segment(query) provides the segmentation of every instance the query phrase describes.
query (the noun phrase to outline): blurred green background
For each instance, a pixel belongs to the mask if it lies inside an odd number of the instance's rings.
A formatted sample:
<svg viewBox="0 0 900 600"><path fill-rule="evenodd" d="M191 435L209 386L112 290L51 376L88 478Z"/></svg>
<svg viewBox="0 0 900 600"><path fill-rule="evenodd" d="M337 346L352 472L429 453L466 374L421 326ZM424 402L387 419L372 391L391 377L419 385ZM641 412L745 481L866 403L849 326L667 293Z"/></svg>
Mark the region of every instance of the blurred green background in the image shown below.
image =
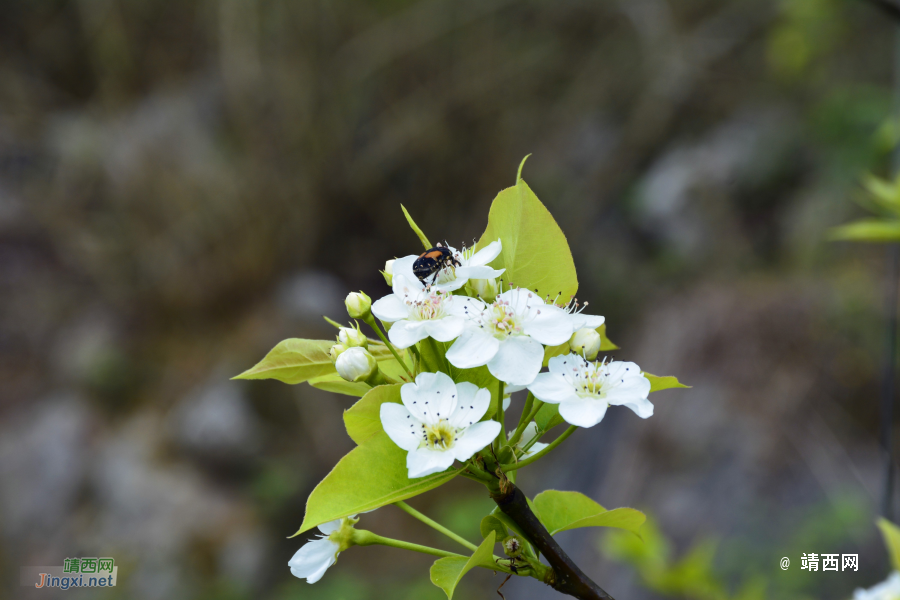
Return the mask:
<svg viewBox="0 0 900 600"><path fill-rule="evenodd" d="M656 414L646 422L621 409L565 443L555 458L520 475L521 486L532 496L542 487L579 490L608 507L633 506L653 514L674 562L711 539L718 543L699 571L729 593L761 581L767 598L842 598L885 577L888 560L873 524L881 486L877 428L885 259L881 246L826 243L826 229L866 213L854 205L862 172L889 175L895 24L864 0L432 0L6 1L0 19L0 577L3 597L155 599L441 599L427 574L431 559L388 549L352 549L313 587L290 576L286 563L303 539L293 539L309 491L352 446L339 417L353 399L277 382L229 382L284 337L333 337L321 314L342 320L344 293L361 288L376 298L389 292L378 272L386 259L422 251L398 208L402 202L429 236L458 244L481 235L493 195L513 183L520 158L532 152L523 175L568 235L581 281L579 298L605 317L618 354L653 373L674 374L694 388L655 394ZM561 533L561 543L616 599L707 598L691 587L655 589L596 530ZM19 566L58 565L71 556L113 556L120 567L119 588L95 593L18 588ZM460 480L411 502L472 538L491 503L480 488ZM363 518L363 527L419 542L445 544L389 506ZM860 553L859 573L800 572L803 553ZM502 578L483 571L467 577L460 597L493 598ZM509 600L559 597L530 579L505 585Z"/></svg>

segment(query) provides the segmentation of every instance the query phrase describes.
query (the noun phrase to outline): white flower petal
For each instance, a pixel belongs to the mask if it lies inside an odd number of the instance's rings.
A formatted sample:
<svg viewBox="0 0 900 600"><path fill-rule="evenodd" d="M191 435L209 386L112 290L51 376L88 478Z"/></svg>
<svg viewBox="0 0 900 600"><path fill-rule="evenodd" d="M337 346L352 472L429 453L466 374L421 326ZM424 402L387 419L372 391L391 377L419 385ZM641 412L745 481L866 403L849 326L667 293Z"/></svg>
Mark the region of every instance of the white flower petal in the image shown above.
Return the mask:
<svg viewBox="0 0 900 600"><path fill-rule="evenodd" d="M388 332L388 336L393 345L401 349L405 349L430 336L427 327L428 321L412 321L403 319L394 323Z"/></svg>
<svg viewBox="0 0 900 600"><path fill-rule="evenodd" d="M506 269L496 269L486 266L462 266L456 268L456 274L457 280L462 280L464 282L470 279L490 279L498 277L504 273Z"/></svg>
<svg viewBox="0 0 900 600"><path fill-rule="evenodd" d="M499 341L491 335L478 327L470 326L462 333L446 353L447 360L454 366L458 368L472 368L485 365L496 355L500 345Z"/></svg>
<svg viewBox="0 0 900 600"><path fill-rule="evenodd" d="M413 265L419 255L410 255L395 260L393 264L392 289L397 296L401 298L407 294L424 289L424 285L418 280L413 271Z"/></svg>
<svg viewBox="0 0 900 600"><path fill-rule="evenodd" d="M306 578L309 583L314 583L319 580L327 569L336 562L336 557L339 547L337 543L327 539L318 539L310 541L299 549L288 563L292 574L299 578Z"/></svg>
<svg viewBox="0 0 900 600"><path fill-rule="evenodd" d="M474 384L467 382L461 382L456 384L457 392L457 406L455 410L451 415L449 421L451 426L456 427L467 427L472 424L476 423L482 418L489 408L491 400L491 394L487 389L479 388Z"/></svg>
<svg viewBox="0 0 900 600"><path fill-rule="evenodd" d="M541 451L550 445L546 443L536 442L530 447L528 451L526 451L523 457L527 457L535 454Z"/></svg>
<svg viewBox="0 0 900 600"><path fill-rule="evenodd" d="M587 398L563 402L559 406L559 414L568 423L581 427L592 427L601 421L605 415L607 408L607 404L604 400L590 399Z"/></svg>
<svg viewBox="0 0 900 600"><path fill-rule="evenodd" d="M571 316L561 308L551 305L545 305L537 309L531 309L535 313L532 318L525 320L523 324L523 329L525 333L543 344L550 346L559 345L567 341L575 331Z"/></svg>
<svg viewBox="0 0 900 600"><path fill-rule="evenodd" d="M439 282L432 286L432 289L444 292L453 292L463 287L468 279L457 276L455 279L443 283Z"/></svg>
<svg viewBox="0 0 900 600"><path fill-rule="evenodd" d="M425 447L408 452L407 459L408 476L410 479L422 477L444 471L452 465L454 461L454 453L451 451L432 450Z"/></svg>
<svg viewBox="0 0 900 600"><path fill-rule="evenodd" d="M420 441L422 422L414 417L405 406L391 402L381 404L380 411L380 419L384 430L394 443L402 449L408 451L418 448Z"/></svg>
<svg viewBox="0 0 900 600"><path fill-rule="evenodd" d="M547 403L559 404L559 403L578 398L573 386L564 378L560 375L553 373L539 373L531 384L527 387L537 399Z"/></svg>
<svg viewBox="0 0 900 600"><path fill-rule="evenodd" d="M654 414L654 406L647 398L637 397L626 401L616 402L609 400L609 403L613 405L620 405L629 408L633 411L640 417L644 419L648 418Z"/></svg>
<svg viewBox="0 0 900 600"><path fill-rule="evenodd" d="M571 354L554 356L548 361L549 372L568 378L575 370L583 370L587 364L584 358L574 353L569 353Z"/></svg>
<svg viewBox="0 0 900 600"><path fill-rule="evenodd" d="M456 387L453 381L447 374L439 373L420 373L416 378L415 383L404 384L401 388L401 398L404 404L414 417L426 424L435 424L442 418L449 418L456 406Z"/></svg>
<svg viewBox="0 0 900 600"><path fill-rule="evenodd" d="M464 296L453 296L445 300L447 313L470 320L475 316L480 315L486 308L485 303L478 299Z"/></svg>
<svg viewBox="0 0 900 600"><path fill-rule="evenodd" d="M586 315L582 313L574 313L569 316L572 319L573 331L584 328L596 329L605 323L605 317L602 316Z"/></svg>
<svg viewBox="0 0 900 600"><path fill-rule="evenodd" d="M457 460L463 462L467 460L477 452L489 445L498 435L501 428L500 423L493 421L486 421L476 423L468 428L462 433L458 437L451 449Z"/></svg>
<svg viewBox="0 0 900 600"><path fill-rule="evenodd" d="M424 321L426 330L429 336L440 342L448 342L457 338L462 332L467 322L461 317L451 315L440 319L428 321Z"/></svg>
<svg viewBox="0 0 900 600"><path fill-rule="evenodd" d="M374 302L371 307L372 313L383 322L394 322L407 318L409 312L407 304L401 298L395 294L390 294Z"/></svg>
<svg viewBox="0 0 900 600"><path fill-rule="evenodd" d="M539 342L526 336L511 336L501 343L496 354L487 364L489 371L497 378L505 382L517 385L527 385L531 383L540 370L542 365L544 352L543 347Z"/></svg>
<svg viewBox="0 0 900 600"><path fill-rule="evenodd" d="M544 305L543 299L535 293L523 288L514 288L498 295L497 300L503 301L504 303L508 303L513 312L518 315L524 315L531 309L538 309Z"/></svg>
<svg viewBox="0 0 900 600"><path fill-rule="evenodd" d="M502 243L500 238L481 249L468 259L467 264L470 266L481 266L486 265L495 259L502 252Z"/></svg>
<svg viewBox="0 0 900 600"><path fill-rule="evenodd" d="M508 410L511 404L511 397L509 396L505 396L502 403L504 411Z"/></svg>
<svg viewBox="0 0 900 600"><path fill-rule="evenodd" d="M338 519L318 525L318 528L323 534L328 535L340 529L342 519Z"/></svg>

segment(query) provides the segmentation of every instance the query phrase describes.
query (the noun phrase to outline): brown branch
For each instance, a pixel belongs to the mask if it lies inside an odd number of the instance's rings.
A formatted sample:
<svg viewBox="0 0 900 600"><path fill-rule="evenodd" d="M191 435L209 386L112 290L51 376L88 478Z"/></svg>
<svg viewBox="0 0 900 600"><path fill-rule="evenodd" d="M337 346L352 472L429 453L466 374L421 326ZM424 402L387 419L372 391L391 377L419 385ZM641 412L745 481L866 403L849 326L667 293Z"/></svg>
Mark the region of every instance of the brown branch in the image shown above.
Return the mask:
<svg viewBox="0 0 900 600"><path fill-rule="evenodd" d="M584 574L574 562L570 559L529 507L525 495L511 482L504 477L500 481L499 490L492 491L491 496L502 512L512 519L527 538L546 558L553 570L546 583L558 591L582 600L614 600L611 596Z"/></svg>

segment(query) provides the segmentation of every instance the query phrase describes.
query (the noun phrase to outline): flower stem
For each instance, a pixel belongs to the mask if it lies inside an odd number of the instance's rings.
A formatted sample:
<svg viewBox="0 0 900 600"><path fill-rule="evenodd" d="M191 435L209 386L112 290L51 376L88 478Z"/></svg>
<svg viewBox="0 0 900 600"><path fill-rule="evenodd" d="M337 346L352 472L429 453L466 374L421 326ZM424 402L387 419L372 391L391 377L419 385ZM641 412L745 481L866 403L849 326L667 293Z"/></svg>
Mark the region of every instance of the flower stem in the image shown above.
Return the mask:
<svg viewBox="0 0 900 600"><path fill-rule="evenodd" d="M468 549L474 552L478 547L420 512L414 509L403 501L399 501L394 503L400 509L429 526L438 531L462 545Z"/></svg>
<svg viewBox="0 0 900 600"><path fill-rule="evenodd" d="M459 554L413 543L380 536L369 531L355 529L353 532L353 543L360 546L377 545L383 545L422 553L442 557L464 557Z"/></svg>
<svg viewBox="0 0 900 600"><path fill-rule="evenodd" d="M503 403L504 405L504 392L505 384L503 380L498 380L498 405L497 412L498 420L501 426L499 436L498 449L504 445L506 441L506 433L504 420L505 420Z"/></svg>
<svg viewBox="0 0 900 600"><path fill-rule="evenodd" d="M506 465L501 465L501 469L505 472L515 470L528 465L541 458L559 445L577 429L577 427L573 425L554 440L548 444L548 446L536 454L514 464Z"/></svg>
<svg viewBox="0 0 900 600"><path fill-rule="evenodd" d="M401 358L393 346L386 337L379 326L377 324L373 315L370 312L364 320L376 333L392 354L405 370L411 381L415 379L405 362Z"/></svg>
<svg viewBox="0 0 900 600"><path fill-rule="evenodd" d="M527 425L535 418L537 414L544 404L542 401L538 400L529 392L523 412L522 416L516 430L510 440L510 445L513 446L519 442Z"/></svg>

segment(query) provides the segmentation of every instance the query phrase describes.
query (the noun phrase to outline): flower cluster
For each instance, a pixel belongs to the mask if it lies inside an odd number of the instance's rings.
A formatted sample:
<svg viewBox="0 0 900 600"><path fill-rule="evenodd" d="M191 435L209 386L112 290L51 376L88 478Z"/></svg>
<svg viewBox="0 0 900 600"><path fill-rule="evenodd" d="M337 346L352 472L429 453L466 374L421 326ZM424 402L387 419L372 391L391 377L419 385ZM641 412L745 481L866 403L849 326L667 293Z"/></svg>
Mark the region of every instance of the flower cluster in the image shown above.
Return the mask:
<svg viewBox="0 0 900 600"><path fill-rule="evenodd" d="M542 459L579 428L590 428L601 422L610 406L626 406L646 420L655 410L648 397L653 390L682 386L673 378L660 378L644 373L636 363L597 358L602 351L616 348L605 336L605 318L590 314L573 297L578 285L573 260L563 234L545 209L519 177L515 193L502 192L492 207L484 240L459 250L445 243L433 246L406 212L408 222L427 250L386 261L382 274L392 292L374 301L363 291L350 293L344 302L354 326L339 326L336 341L285 339L256 366L238 377L249 379L276 378L289 383L308 382L315 387L361 398L345 415L346 430L358 446L313 490L299 534L317 526L322 535L301 547L289 562L292 574L313 583L336 561L339 553L354 545L382 544L437 555L457 562L459 556L355 529L356 515L392 503L473 551L477 547L402 502L460 475L483 484L495 499L514 486L514 471ZM505 523L494 518L484 544L501 542L506 558L488 562L489 568L546 581L552 579L533 542L534 532L519 536ZM579 511L592 504L569 493L551 491L560 506L576 501ZM564 421L570 427L549 442L539 440ZM516 410L519 422L507 430L507 410ZM457 580L436 582L451 596ZM525 392L523 404L514 408L511 394ZM537 287L551 287L557 297L540 294ZM632 515L621 524L642 521L644 515ZM367 335L360 330L360 322L372 330Z"/></svg>

